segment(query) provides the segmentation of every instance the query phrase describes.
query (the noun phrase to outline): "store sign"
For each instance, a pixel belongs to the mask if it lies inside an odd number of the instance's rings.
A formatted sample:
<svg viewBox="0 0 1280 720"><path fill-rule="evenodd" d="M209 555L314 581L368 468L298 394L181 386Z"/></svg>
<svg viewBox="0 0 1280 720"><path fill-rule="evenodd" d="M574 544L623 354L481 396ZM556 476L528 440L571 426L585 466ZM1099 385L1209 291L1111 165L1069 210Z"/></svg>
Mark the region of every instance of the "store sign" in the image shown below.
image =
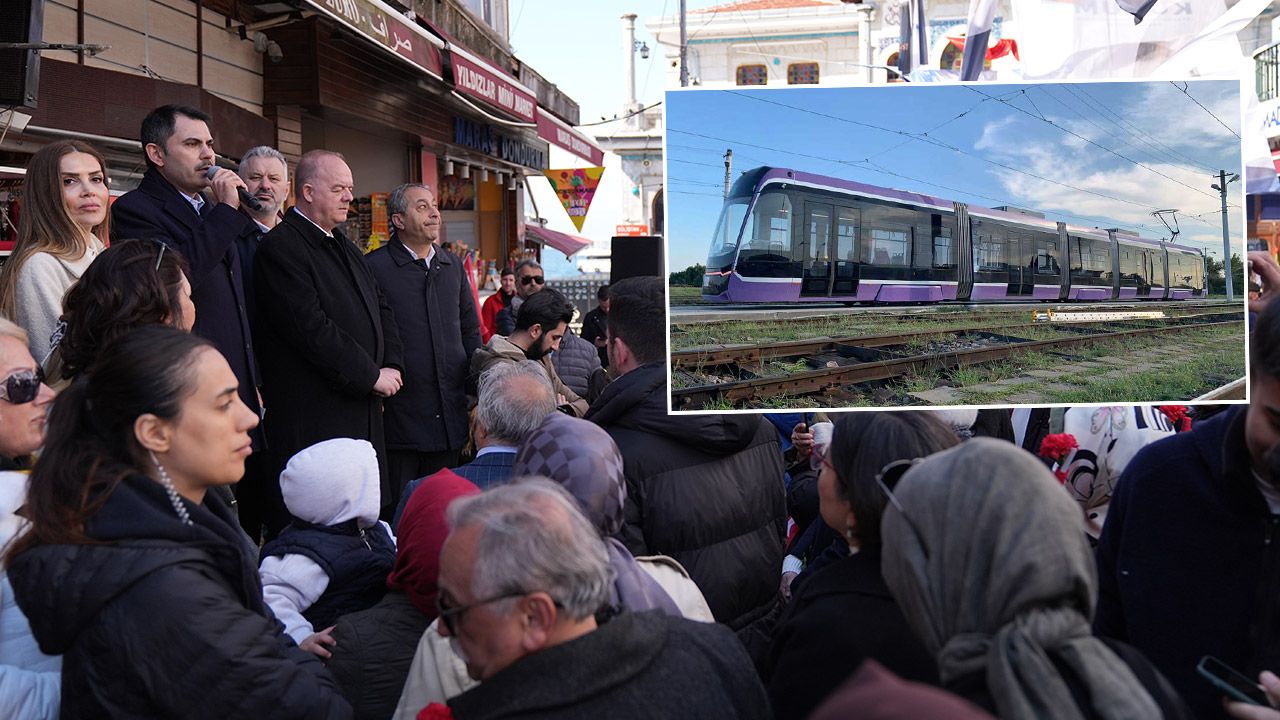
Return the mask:
<svg viewBox="0 0 1280 720"><path fill-rule="evenodd" d="M580 133L559 122L543 110L538 111L537 128L539 137L570 152L595 166L603 165L604 151Z"/></svg>
<svg viewBox="0 0 1280 720"><path fill-rule="evenodd" d="M426 31L378 0L307 0L310 4L357 33L422 70L438 78L443 74L438 47L429 40Z"/></svg>
<svg viewBox="0 0 1280 720"><path fill-rule="evenodd" d="M605 168L601 167L557 170L549 169L544 172L575 227L581 232L588 210L600 181L601 176Z"/></svg>
<svg viewBox="0 0 1280 720"><path fill-rule="evenodd" d="M1280 134L1280 99L1274 99L1261 104L1257 115L1261 120L1259 124L1259 129L1265 137L1273 137Z"/></svg>
<svg viewBox="0 0 1280 720"><path fill-rule="evenodd" d="M454 143L503 160L515 164L540 170L546 169L546 153L540 148L499 133L493 126L478 124L462 118L455 118L455 130Z"/></svg>
<svg viewBox="0 0 1280 720"><path fill-rule="evenodd" d="M648 224L621 224L615 226L615 236L626 237L634 237L649 236Z"/></svg>
<svg viewBox="0 0 1280 720"><path fill-rule="evenodd" d="M536 121L536 99L522 88L514 84L514 81L481 65L467 59L456 52L450 53L455 86L458 90L531 123Z"/></svg>

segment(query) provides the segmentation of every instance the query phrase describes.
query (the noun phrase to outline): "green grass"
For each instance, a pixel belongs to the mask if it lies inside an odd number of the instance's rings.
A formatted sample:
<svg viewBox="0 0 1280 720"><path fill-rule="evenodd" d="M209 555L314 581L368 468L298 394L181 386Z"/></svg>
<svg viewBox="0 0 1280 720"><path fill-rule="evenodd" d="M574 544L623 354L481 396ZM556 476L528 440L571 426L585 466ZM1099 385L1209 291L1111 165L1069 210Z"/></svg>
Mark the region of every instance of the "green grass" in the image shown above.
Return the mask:
<svg viewBox="0 0 1280 720"><path fill-rule="evenodd" d="M671 305L689 305L704 304L700 287L674 286L669 286L668 290Z"/></svg>

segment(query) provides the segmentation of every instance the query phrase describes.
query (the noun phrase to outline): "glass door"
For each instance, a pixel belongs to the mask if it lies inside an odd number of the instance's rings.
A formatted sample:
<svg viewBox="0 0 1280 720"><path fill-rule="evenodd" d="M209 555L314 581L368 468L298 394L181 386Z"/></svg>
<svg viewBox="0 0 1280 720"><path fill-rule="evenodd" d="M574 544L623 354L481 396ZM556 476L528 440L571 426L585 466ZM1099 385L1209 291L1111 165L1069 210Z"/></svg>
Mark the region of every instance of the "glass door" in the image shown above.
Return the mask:
<svg viewBox="0 0 1280 720"><path fill-rule="evenodd" d="M803 260L803 268L801 296L829 296L832 278L833 224L834 207L829 204L806 202L804 206L803 243L805 248Z"/></svg>

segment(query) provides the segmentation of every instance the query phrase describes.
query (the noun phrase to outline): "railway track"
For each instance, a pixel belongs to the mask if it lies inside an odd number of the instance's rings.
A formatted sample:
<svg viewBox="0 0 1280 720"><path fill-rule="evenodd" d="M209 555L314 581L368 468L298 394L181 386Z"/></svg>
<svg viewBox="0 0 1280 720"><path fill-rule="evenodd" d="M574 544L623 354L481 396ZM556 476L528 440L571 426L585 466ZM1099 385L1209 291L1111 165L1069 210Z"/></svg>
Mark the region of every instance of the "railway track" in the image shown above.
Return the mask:
<svg viewBox="0 0 1280 720"><path fill-rule="evenodd" d="M926 317L951 315L968 312L985 316L1000 315L1028 315L1034 311L1051 310L1055 312L1085 310L1102 311L1142 309L1147 310L1191 310L1231 308L1241 308L1240 300L1229 303L1224 300L1196 300L1192 301L1161 301L1089 303L951 303L909 306L786 306L776 305L764 307L730 305L716 306L672 306L671 323L673 333L679 333L680 326L700 326L748 322L759 325L793 323L799 321L845 317L894 316Z"/></svg>
<svg viewBox="0 0 1280 720"><path fill-rule="evenodd" d="M696 410L723 399L735 405L782 395L793 396L818 393L845 386L892 379L933 371L947 370L1010 358L1023 353L1053 351L1154 335L1179 333L1188 329L1242 325L1243 310L1222 310L1171 317L1160 320L1100 321L1059 326L1042 323L997 324L989 322L964 328L916 330L889 334L691 349L671 354L673 379L688 385L672 389L674 410ZM768 363L793 359L810 369L779 376L765 376ZM916 343L949 336L963 340L950 346L915 348ZM1010 333L1043 334L1047 328L1063 336L1046 339L1025 339ZM710 371L721 377L732 377L728 381L706 383L701 375Z"/></svg>

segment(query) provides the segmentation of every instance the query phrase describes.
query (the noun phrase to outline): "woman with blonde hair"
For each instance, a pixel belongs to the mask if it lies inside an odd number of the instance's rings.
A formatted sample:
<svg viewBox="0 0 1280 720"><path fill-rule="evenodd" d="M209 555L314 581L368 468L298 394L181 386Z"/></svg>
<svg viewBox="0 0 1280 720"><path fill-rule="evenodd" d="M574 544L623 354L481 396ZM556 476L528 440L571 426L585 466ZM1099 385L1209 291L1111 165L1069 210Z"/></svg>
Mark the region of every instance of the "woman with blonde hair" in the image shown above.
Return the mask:
<svg viewBox="0 0 1280 720"><path fill-rule="evenodd" d="M109 195L105 161L99 151L86 143L76 140L61 140L41 148L28 163L16 247L0 273L0 315L15 320L28 334L28 347L33 358L43 366L52 346L50 340L62 311L62 298L105 246L101 239L109 236Z"/></svg>

